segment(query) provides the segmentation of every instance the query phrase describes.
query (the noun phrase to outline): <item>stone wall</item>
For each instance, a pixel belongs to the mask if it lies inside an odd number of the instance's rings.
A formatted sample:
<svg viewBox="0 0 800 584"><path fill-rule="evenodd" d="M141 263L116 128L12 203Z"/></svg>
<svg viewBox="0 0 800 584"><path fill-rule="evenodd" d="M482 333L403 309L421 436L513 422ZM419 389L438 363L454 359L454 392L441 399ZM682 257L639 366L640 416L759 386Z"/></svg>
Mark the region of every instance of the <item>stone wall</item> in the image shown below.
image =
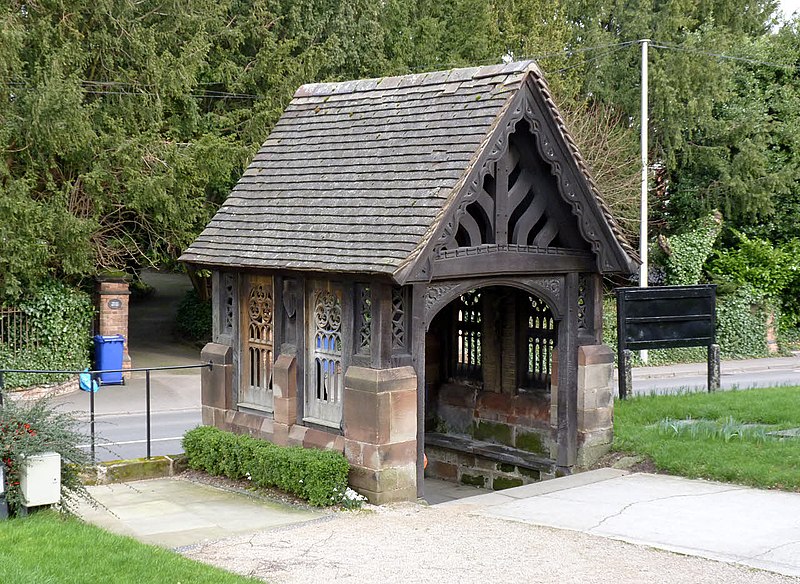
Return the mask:
<svg viewBox="0 0 800 584"><path fill-rule="evenodd" d="M522 457L490 448L486 449L465 442L459 445L459 439L453 440L449 437L428 434L426 438L425 450L428 460L425 476L477 487L500 490L555 477L553 465L542 459L534 460L533 455L526 460Z"/></svg>
<svg viewBox="0 0 800 584"><path fill-rule="evenodd" d="M551 442L550 413L549 395L540 392L522 393L511 395L476 389L465 385L452 383L443 385L439 389L436 407L437 419L437 431L441 433L467 436L475 440L493 442L505 445L539 455L549 456Z"/></svg>
<svg viewBox="0 0 800 584"><path fill-rule="evenodd" d="M586 345L578 347L577 414L577 454L576 465L578 469L589 467L610 450L613 439L613 387L614 353L607 345ZM558 357L555 353L553 362L551 424L555 436L557 425L557 407L556 398L558 391L557 380ZM557 455L557 446L554 442L550 453L554 459Z"/></svg>

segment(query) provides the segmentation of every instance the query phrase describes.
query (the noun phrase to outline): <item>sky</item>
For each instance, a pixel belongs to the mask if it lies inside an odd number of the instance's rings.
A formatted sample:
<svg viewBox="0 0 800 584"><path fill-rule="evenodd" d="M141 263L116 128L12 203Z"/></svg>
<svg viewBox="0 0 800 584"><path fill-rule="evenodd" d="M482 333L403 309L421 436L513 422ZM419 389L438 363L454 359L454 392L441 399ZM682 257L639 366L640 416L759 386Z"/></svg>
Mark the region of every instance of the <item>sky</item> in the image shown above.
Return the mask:
<svg viewBox="0 0 800 584"><path fill-rule="evenodd" d="M796 11L800 11L800 0L780 0L780 6L782 10L787 17L792 15L791 14Z"/></svg>

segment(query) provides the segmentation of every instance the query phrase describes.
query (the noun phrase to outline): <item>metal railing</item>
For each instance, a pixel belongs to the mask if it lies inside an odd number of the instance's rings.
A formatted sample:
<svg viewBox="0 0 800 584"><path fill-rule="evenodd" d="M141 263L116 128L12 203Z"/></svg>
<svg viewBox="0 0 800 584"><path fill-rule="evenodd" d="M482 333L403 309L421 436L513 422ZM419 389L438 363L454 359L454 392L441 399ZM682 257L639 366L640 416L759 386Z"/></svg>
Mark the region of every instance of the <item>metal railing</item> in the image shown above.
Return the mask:
<svg viewBox="0 0 800 584"><path fill-rule="evenodd" d="M213 369L213 364L211 361L204 363L192 365L168 366L122 369L84 370L80 371L66 370L37 370L15 369L0 369L0 407L3 407L4 393L4 377L6 373L19 374L64 375L81 375L90 374L91 384L89 393L90 407L90 445L92 461L96 461L95 403L95 383L99 387L101 374L108 373L122 373L145 372L146 431L146 459L151 459L151 380L150 375L151 371L158 371L188 369Z"/></svg>
<svg viewBox="0 0 800 584"><path fill-rule="evenodd" d="M7 307L0 307L0 343L9 346L13 354L19 353L23 347L29 347L34 348L38 347L38 339L32 334L29 315L19 309Z"/></svg>

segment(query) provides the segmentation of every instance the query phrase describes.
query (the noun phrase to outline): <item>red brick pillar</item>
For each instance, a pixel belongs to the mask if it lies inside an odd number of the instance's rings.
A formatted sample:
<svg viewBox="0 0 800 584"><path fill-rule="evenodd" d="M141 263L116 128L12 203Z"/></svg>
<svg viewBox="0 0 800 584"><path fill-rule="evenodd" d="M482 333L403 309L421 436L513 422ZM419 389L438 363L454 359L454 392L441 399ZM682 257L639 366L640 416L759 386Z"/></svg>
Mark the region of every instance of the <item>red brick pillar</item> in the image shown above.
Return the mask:
<svg viewBox="0 0 800 584"><path fill-rule="evenodd" d="M105 336L112 335L122 335L125 339L123 351L123 369L130 369L132 365L128 349L129 340L128 333L129 299L130 295L129 284L124 278L112 277L103 277L98 279L97 289L98 301L98 327L97 334ZM130 378L130 373L123 375L126 379Z"/></svg>

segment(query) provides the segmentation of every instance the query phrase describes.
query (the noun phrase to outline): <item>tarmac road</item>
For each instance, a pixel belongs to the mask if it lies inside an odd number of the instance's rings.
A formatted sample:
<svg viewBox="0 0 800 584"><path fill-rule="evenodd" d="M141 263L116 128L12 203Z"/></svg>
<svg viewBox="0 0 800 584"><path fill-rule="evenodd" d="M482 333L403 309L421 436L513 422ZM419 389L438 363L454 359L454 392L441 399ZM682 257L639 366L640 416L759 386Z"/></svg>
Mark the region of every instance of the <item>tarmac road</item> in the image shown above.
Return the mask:
<svg viewBox="0 0 800 584"><path fill-rule="evenodd" d="M182 341L174 333L176 312L179 304L191 284L185 274L143 272L143 279L154 288L153 293L144 298L133 301L130 307L129 350L134 368L200 364L200 349ZM146 453L146 380L144 372L133 372L126 384L101 386L95 396L96 455L99 461L144 457ZM201 423L201 400L200 369L151 371L151 455L176 454L182 452L180 442L183 434ZM90 393L76 391L54 398L53 403L84 421L80 428L89 436Z"/></svg>
<svg viewBox="0 0 800 584"><path fill-rule="evenodd" d="M96 418L96 460L101 461L141 458L147 455L146 440L146 419L144 413L135 414L103 415ZM156 412L151 415L151 456L170 455L182 452L181 441L184 432L201 424L201 417L199 409ZM81 430L88 436L90 432L88 421L81 426ZM80 446L87 450L90 450L90 441Z"/></svg>

